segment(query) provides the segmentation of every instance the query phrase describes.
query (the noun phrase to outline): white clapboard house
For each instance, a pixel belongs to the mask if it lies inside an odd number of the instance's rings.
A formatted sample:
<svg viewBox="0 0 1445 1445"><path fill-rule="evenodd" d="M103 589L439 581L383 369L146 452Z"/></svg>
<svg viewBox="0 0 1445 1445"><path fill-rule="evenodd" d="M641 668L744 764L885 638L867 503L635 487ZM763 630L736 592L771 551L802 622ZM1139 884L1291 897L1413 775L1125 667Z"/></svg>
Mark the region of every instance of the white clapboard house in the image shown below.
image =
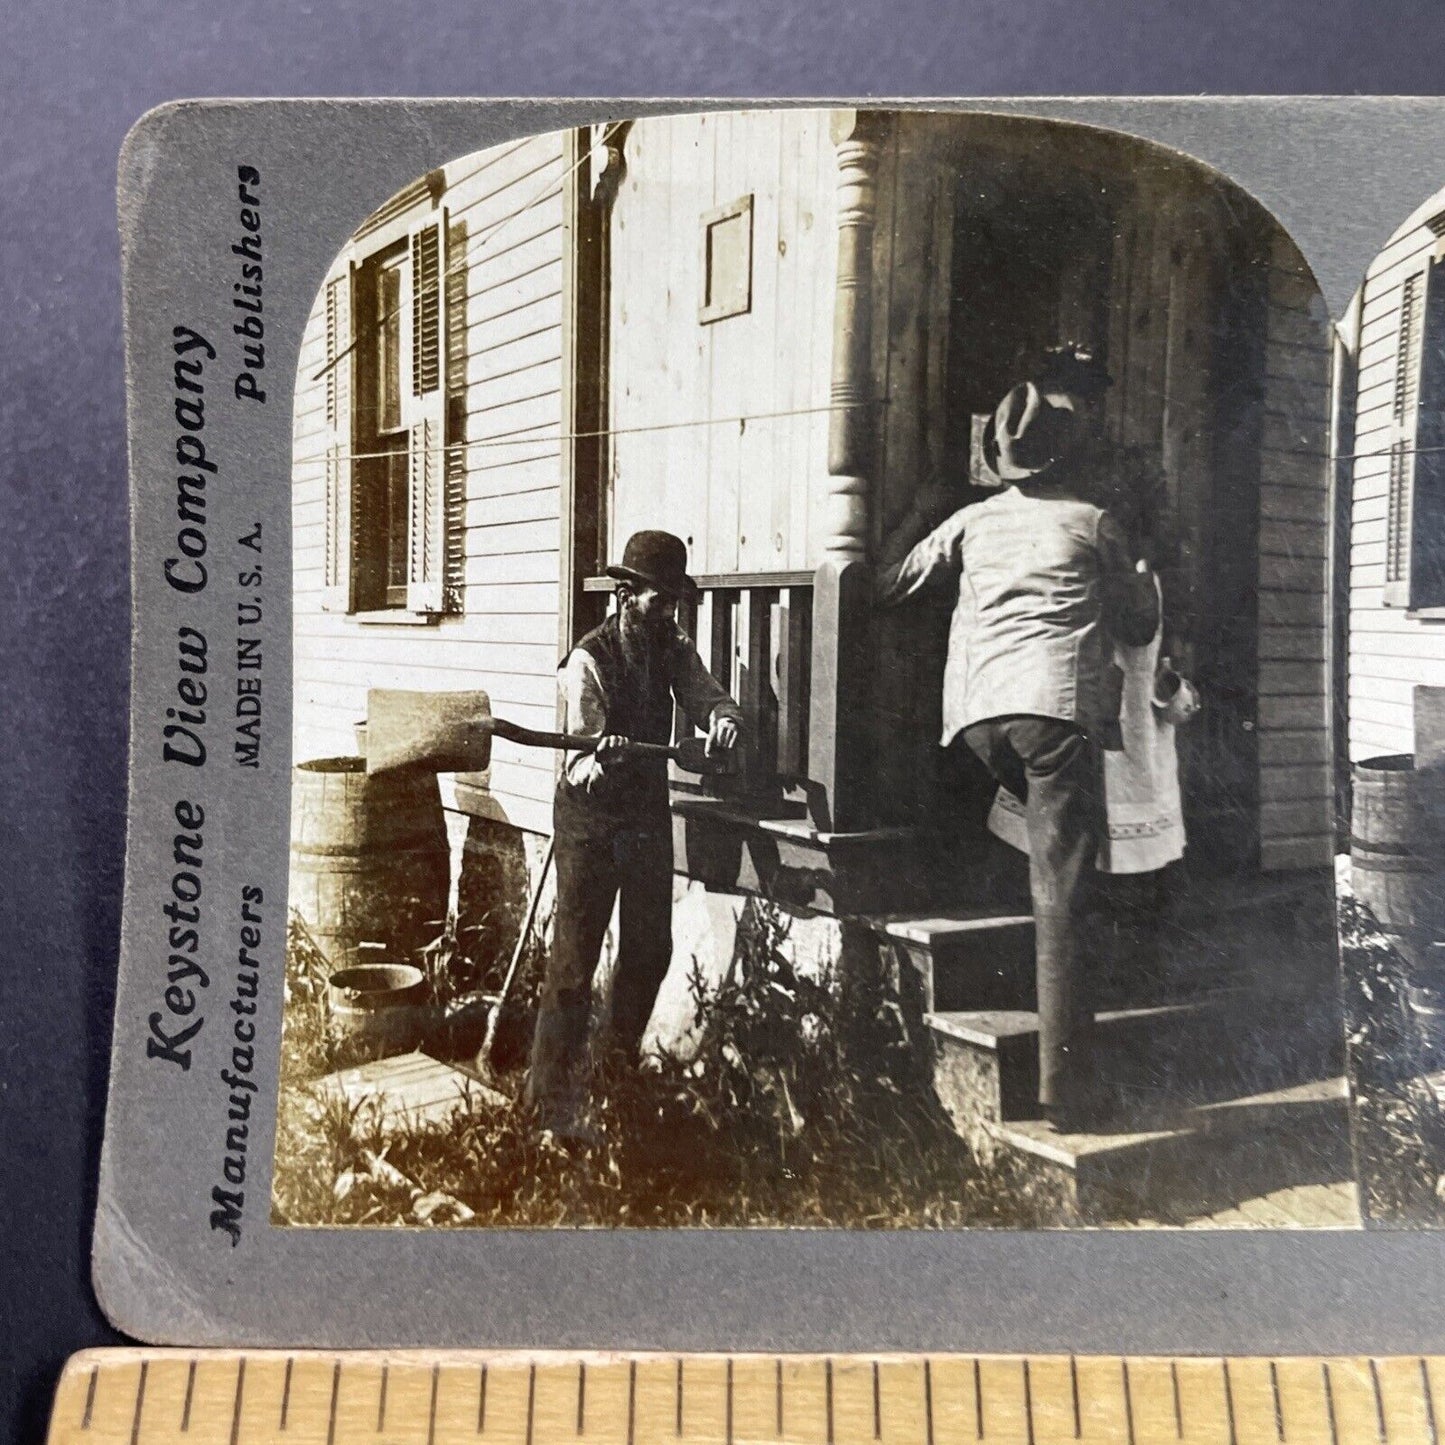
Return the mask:
<svg viewBox="0 0 1445 1445"><path fill-rule="evenodd" d="M1445 267L1445 194L1442 190L1409 217L1371 264L1343 327L1349 365L1343 378L1351 429L1342 434L1339 459L1342 518L1349 546L1347 569L1342 569L1340 599L1348 620L1347 681L1340 691L1347 700L1348 756L1352 761L1416 751L1416 687L1445 688Z"/></svg>
<svg viewBox="0 0 1445 1445"><path fill-rule="evenodd" d="M1331 951L1264 942L1249 930L1320 908L1335 840L1331 647L1331 340L1323 301L1293 242L1255 200L1199 163L1121 135L1058 123L976 114L793 110L661 117L537 137L451 162L398 194L361 225L320 286L301 353L295 408L295 758L350 752L369 686L488 690L494 711L530 725L553 725L558 656L606 607L603 568L635 528L661 525L685 538L704 599L688 626L749 717L746 777L714 792L677 778L678 955L731 952L730 927L753 898L792 912L798 946L841 958L858 938L914 966L939 1056L974 1048L1000 1079L1031 1026L1026 993L1000 999L994 961L1027 949L1027 926L988 894L969 863L982 829L940 767L936 739L947 602L878 617L869 604L869 560L924 481L968 475L977 419L1016 379L1020 358L1063 336L1097 346L1117 380L1109 399L1109 436L1159 487L1160 521L1184 540L1165 575L1174 658L1201 684L1206 710L1180 740L1191 841L1187 891L1199 919L1236 921L1194 948L1195 979L1246 976L1274 1000L1333 995ZM464 908L521 894L549 827L555 757L498 743L489 774L445 781ZM1012 1127L1018 1097L952 1101L972 1137ZM1370 681L1358 726L1398 730L1392 684ZM1383 294L1408 256L1435 243L1423 216L1371 283ZM1366 287L1366 355L1385 356L1388 344Z"/></svg>

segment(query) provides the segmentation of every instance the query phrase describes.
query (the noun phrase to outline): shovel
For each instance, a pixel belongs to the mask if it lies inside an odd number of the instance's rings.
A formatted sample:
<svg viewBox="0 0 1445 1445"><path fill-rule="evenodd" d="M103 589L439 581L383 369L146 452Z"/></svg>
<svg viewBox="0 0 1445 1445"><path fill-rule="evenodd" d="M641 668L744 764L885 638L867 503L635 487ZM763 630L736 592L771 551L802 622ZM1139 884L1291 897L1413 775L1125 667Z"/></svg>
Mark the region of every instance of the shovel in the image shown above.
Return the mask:
<svg viewBox="0 0 1445 1445"><path fill-rule="evenodd" d="M542 890L554 857L555 838L549 838L543 860L530 896L527 911L499 992L492 1001L482 1044L474 1061L473 1068L483 1082L492 1087L500 1086L493 1065L493 1055L504 1008L508 1003L515 979L533 929Z"/></svg>
<svg viewBox="0 0 1445 1445"><path fill-rule="evenodd" d="M736 772L736 750L730 748L708 756L705 737L688 737L673 745L626 740L622 750L623 756L667 758L675 762L686 771L707 775L724 775ZM601 738L583 735L535 731L496 717L478 719L474 726L477 730L526 746L585 752L594 750Z"/></svg>
<svg viewBox="0 0 1445 1445"><path fill-rule="evenodd" d="M534 730L492 715L486 692L442 693L373 689L368 692L368 713L366 730L367 774L372 775L403 767L413 767L435 772L481 772L490 766L492 737L500 737L521 745L558 750L592 751L600 741L598 737ZM669 758L686 771L707 775L730 775L737 771L737 749L727 749L708 757L705 738L688 737L673 745L628 740L623 751L628 756Z"/></svg>

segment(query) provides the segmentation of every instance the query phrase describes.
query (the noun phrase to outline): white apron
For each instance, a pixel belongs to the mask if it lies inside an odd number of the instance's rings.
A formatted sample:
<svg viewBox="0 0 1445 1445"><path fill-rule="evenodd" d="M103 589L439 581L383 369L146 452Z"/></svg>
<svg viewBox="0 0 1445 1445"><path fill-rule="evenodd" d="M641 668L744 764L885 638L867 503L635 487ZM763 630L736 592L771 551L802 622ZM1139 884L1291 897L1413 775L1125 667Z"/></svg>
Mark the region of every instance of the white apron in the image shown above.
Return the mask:
<svg viewBox="0 0 1445 1445"><path fill-rule="evenodd" d="M1122 750L1104 750L1104 792L1107 827L1097 858L1098 870L1116 875L1156 871L1183 856L1185 841L1174 726L1164 721L1152 702L1162 637L1162 625L1150 643L1142 647L1114 646L1114 661L1124 674L1120 724ZM1000 787L988 818L989 831L1020 851L1028 852L1024 804L1009 791Z"/></svg>

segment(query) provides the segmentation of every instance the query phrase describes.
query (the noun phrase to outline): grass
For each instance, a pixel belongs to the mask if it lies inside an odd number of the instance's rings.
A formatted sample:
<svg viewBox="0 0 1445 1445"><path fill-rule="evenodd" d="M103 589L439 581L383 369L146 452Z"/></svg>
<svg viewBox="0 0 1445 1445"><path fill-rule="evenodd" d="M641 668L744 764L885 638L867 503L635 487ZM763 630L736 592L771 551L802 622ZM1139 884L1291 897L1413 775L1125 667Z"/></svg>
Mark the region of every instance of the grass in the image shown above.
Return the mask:
<svg viewBox="0 0 1445 1445"><path fill-rule="evenodd" d="M747 909L732 972L719 988L709 990L695 968L691 980L699 1049L692 1058L654 1057L644 1071L603 1061L593 1069L595 1145L566 1152L539 1136L525 1108L471 1097L447 1123L382 1136L373 1108L352 1109L316 1089L317 1078L352 1061L325 1014L324 964L301 930L293 925L288 952L286 1024L273 1198L278 1217L294 1224L398 1226L445 1223L478 1226L775 1226L932 1227L1015 1223L1020 1200L1007 1181L979 1169L920 1074L920 1048L908 1038L895 984L873 950L847 959L834 977L808 978L794 971L786 952L787 917L761 902ZM430 969L440 1006L453 974L443 940ZM510 1022L511 1062L519 1065L528 1022L524 1011ZM541 963L539 950L523 972L534 981Z"/></svg>
<svg viewBox="0 0 1445 1445"><path fill-rule="evenodd" d="M1350 896L1340 901L1340 927L1355 1156L1366 1220L1378 1225L1445 1227L1445 1111L1422 1075L1440 1065L1440 1044L1408 1002L1409 965L1391 945L1368 908Z"/></svg>

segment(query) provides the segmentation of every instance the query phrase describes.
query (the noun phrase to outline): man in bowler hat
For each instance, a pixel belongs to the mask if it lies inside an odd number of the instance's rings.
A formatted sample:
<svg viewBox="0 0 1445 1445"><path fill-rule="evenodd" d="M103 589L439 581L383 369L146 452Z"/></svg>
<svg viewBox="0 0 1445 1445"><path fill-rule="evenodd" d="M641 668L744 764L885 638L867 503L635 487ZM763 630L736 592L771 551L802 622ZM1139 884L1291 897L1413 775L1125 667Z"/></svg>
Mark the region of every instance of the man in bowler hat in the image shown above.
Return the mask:
<svg viewBox="0 0 1445 1445"><path fill-rule="evenodd" d="M612 997L611 1045L627 1059L637 1063L643 1034L670 963L673 857L666 759L629 755L625 741L671 742L675 701L706 736L709 755L736 746L741 710L712 676L676 620L679 600L697 598L697 586L687 574L685 543L665 531L647 530L630 537L620 564L606 569L616 581L616 607L606 620L577 643L559 672L564 731L600 738L595 748L568 756L556 790L554 812L557 906L554 936L533 1043L526 1095L543 1127L559 1137L586 1139L584 1060L588 1043L593 977L613 910L620 897L618 950Z"/></svg>
<svg viewBox="0 0 1445 1445"><path fill-rule="evenodd" d="M1100 1103L1090 1073L1090 897L1103 817L1100 750L1118 729L1119 678L1110 665L1113 639L1138 647L1151 641L1159 617L1155 580L1146 562L1132 559L1123 532L1109 514L1086 499L1098 401L1110 380L1093 355L1072 346L1052 349L1037 377L1008 391L985 429L984 460L1005 484L1002 490L958 510L930 531L923 506L888 540L877 581L878 600L892 606L940 582L957 588L944 681L942 744L961 736L998 782L1025 801L1036 946L1041 1101L1045 1117L1062 1131L1096 1125Z"/></svg>

